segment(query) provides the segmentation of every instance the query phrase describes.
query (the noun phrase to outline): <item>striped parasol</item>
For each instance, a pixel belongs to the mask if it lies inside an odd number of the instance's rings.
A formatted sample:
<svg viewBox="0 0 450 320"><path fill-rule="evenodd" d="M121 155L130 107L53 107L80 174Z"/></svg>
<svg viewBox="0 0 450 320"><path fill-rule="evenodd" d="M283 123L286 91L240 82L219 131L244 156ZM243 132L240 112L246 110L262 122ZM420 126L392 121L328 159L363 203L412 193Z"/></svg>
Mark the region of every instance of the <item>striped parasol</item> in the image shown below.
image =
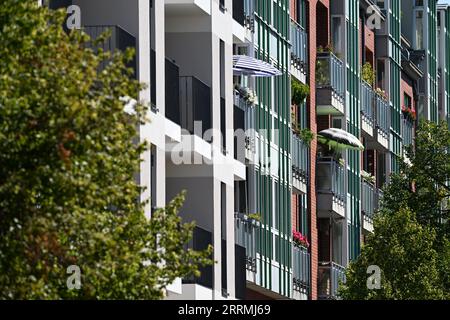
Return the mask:
<svg viewBox="0 0 450 320"><path fill-rule="evenodd" d="M269 77L282 75L282 72L270 64L266 62L249 56L243 55L233 55L233 71L234 75L246 75L258 77Z"/></svg>
<svg viewBox="0 0 450 320"><path fill-rule="evenodd" d="M322 143L327 145L332 148L339 149L364 150L364 146L357 137L348 132L341 129L335 128L330 128L320 131L317 136L318 141Z"/></svg>

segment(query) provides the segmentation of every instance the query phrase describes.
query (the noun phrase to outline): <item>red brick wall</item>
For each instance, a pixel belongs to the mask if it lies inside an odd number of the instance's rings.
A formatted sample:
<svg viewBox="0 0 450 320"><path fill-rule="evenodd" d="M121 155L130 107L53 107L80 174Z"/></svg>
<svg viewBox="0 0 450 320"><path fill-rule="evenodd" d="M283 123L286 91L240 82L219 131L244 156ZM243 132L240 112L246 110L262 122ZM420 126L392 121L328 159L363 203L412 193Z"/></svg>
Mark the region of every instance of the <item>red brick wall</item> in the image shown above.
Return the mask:
<svg viewBox="0 0 450 320"><path fill-rule="evenodd" d="M294 230L298 230L297 220L298 204L298 198L296 194L292 194L291 199L291 213L292 229Z"/></svg>
<svg viewBox="0 0 450 320"><path fill-rule="evenodd" d="M297 21L297 0L290 0L290 14L291 18L295 21Z"/></svg>
<svg viewBox="0 0 450 320"><path fill-rule="evenodd" d="M405 80L403 76L402 75L401 84L401 103L403 107L405 105L404 96L405 93L410 96L411 100L411 105L413 110L415 109L414 96L413 89L410 83L409 83Z"/></svg>

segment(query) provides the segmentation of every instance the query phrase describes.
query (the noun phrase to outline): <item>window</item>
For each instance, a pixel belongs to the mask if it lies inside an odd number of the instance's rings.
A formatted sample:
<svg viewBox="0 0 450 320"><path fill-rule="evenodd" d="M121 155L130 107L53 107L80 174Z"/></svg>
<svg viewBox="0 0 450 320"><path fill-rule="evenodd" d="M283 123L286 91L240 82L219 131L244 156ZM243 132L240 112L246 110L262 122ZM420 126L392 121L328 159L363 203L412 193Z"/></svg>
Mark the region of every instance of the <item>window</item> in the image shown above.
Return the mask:
<svg viewBox="0 0 450 320"><path fill-rule="evenodd" d="M418 9L415 13L415 49L420 50L424 48L423 29L423 11Z"/></svg>
<svg viewBox="0 0 450 320"><path fill-rule="evenodd" d="M411 97L407 94L405 92L404 97L404 106L408 108L411 108L412 106L412 101Z"/></svg>

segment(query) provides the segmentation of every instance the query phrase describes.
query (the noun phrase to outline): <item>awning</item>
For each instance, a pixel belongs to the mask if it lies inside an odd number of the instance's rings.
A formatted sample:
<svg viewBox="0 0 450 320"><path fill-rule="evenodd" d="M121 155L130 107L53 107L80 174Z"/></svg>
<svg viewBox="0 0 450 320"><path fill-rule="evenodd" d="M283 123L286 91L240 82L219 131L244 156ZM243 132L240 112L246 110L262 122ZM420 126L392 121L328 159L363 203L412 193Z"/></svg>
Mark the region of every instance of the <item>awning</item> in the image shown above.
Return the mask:
<svg viewBox="0 0 450 320"><path fill-rule="evenodd" d="M318 141L329 146L333 148L349 149L358 150L364 150L364 146L359 139L350 133L338 128L331 128L320 131L317 135Z"/></svg>
<svg viewBox="0 0 450 320"><path fill-rule="evenodd" d="M233 55L233 71L234 75L245 75L259 77L269 77L282 75L282 72L270 64L266 62L249 56L243 55Z"/></svg>

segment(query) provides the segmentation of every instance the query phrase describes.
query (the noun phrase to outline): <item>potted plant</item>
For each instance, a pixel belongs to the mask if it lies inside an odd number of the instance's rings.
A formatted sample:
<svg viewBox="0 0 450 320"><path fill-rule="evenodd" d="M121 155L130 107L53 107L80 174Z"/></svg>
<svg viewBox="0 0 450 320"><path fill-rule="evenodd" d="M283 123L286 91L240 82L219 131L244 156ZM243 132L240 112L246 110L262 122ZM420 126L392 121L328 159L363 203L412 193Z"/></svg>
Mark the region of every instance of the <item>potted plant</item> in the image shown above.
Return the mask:
<svg viewBox="0 0 450 320"><path fill-rule="evenodd" d="M311 141L315 138L315 134L309 129L307 128L303 128L305 129L299 129L298 132L298 136L305 144L310 145Z"/></svg>
<svg viewBox="0 0 450 320"><path fill-rule="evenodd" d="M381 97L385 100L388 100L388 97L386 92L380 88L377 88L375 91L376 94Z"/></svg>
<svg viewBox="0 0 450 320"><path fill-rule="evenodd" d="M417 116L416 113L416 111L411 108L407 106L402 106L402 111L405 117L409 118L410 120L415 121Z"/></svg>
<svg viewBox="0 0 450 320"><path fill-rule="evenodd" d="M363 170L362 169L361 174L362 178L366 181L369 182L369 183L374 185L375 183L375 178L376 180L375 176L374 176L370 173Z"/></svg>
<svg viewBox="0 0 450 320"><path fill-rule="evenodd" d="M259 225L261 218L261 217L260 213L250 213L252 214L248 214L247 217L248 221L253 225Z"/></svg>
<svg viewBox="0 0 450 320"><path fill-rule="evenodd" d="M303 103L309 94L310 93L310 89L308 85L303 84L296 80L292 79L291 82L291 100L292 104L297 105L299 105Z"/></svg>
<svg viewBox="0 0 450 320"><path fill-rule="evenodd" d="M375 74L372 65L368 62L366 62L362 67L361 75L362 79L366 82L371 86L374 84L375 80Z"/></svg>
<svg viewBox="0 0 450 320"><path fill-rule="evenodd" d="M255 91L247 87L243 87L238 84L235 84L235 88L246 102L250 105L252 106L258 103L258 99Z"/></svg>
<svg viewBox="0 0 450 320"><path fill-rule="evenodd" d="M306 237L299 232L295 230L293 230L293 243L298 247L309 248L310 245Z"/></svg>

